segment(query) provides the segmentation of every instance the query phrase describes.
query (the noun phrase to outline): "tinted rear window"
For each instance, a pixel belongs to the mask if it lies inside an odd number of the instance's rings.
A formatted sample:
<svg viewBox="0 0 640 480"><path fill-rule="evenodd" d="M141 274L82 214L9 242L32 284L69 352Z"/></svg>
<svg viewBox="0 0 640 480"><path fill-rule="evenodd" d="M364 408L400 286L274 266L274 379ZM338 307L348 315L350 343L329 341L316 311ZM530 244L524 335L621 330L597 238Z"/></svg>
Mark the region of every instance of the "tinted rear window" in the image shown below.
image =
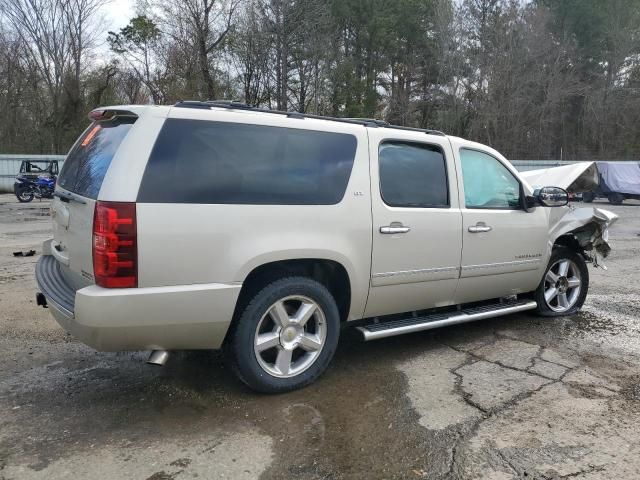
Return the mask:
<svg viewBox="0 0 640 480"><path fill-rule="evenodd" d="M136 120L132 118L117 118L110 121L96 122L84 133L65 160L58 182L61 187L82 196L96 199L109 166L116 151Z"/></svg>
<svg viewBox="0 0 640 480"><path fill-rule="evenodd" d="M178 119L168 119L162 129L148 162L138 196L138 202L161 203L247 204L337 204L344 196L353 164L357 143L354 135L244 124Z"/></svg>

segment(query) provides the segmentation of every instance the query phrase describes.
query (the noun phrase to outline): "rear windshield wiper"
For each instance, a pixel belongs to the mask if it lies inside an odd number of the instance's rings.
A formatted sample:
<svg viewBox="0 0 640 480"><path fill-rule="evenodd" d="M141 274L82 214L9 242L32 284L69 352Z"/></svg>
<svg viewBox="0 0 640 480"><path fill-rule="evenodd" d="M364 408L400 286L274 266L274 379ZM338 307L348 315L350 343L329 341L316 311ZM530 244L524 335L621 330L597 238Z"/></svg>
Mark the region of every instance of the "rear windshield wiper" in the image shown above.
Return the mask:
<svg viewBox="0 0 640 480"><path fill-rule="evenodd" d="M60 200L67 203L71 201L76 202L82 204L86 204L85 200L77 196L70 193L57 191L55 193L54 191L54 196L60 198Z"/></svg>

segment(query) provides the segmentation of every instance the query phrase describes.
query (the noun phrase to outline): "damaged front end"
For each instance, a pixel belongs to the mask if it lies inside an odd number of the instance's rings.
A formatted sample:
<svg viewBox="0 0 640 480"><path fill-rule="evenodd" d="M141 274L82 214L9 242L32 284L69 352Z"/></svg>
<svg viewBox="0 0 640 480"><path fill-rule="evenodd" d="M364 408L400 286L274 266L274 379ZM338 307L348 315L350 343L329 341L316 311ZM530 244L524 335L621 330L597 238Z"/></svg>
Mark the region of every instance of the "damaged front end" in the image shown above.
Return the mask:
<svg viewBox="0 0 640 480"><path fill-rule="evenodd" d="M617 215L609 211L594 207L578 207L572 205L564 208L549 209L549 250L561 237L566 237L570 242L580 247L587 259L593 262L593 266L607 268L598 260L607 257L611 250L608 240L608 227L618 219ZM599 176L595 162L582 162L574 164L539 170L534 170L520 173L526 179L534 189L552 185L562 188L571 194L592 190L599 185Z"/></svg>
<svg viewBox="0 0 640 480"><path fill-rule="evenodd" d="M593 207L581 208L571 206L566 209L557 209L550 215L550 234L549 239L551 248L558 239L564 236L569 236L580 246L588 260L593 262L594 267L606 268L599 260L608 256L611 250L608 240L609 236L608 227L617 220L618 216L609 211Z"/></svg>

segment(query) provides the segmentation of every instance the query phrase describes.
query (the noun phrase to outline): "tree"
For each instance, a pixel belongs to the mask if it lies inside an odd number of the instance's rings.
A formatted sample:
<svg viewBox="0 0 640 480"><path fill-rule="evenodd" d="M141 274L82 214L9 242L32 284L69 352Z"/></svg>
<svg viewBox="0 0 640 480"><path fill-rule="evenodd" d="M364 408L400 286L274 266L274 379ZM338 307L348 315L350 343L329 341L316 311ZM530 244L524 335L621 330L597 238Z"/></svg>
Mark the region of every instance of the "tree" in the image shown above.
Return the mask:
<svg viewBox="0 0 640 480"><path fill-rule="evenodd" d="M0 149L8 151L64 153L86 123L86 112L98 105L126 103L171 103L181 99L237 99L256 106L338 116L379 118L403 125L434 128L492 145L511 158L637 158L640 154L640 6L639 0L610 0L604 9L601 0L308 0L138 0L139 13L124 28L109 34L110 58L95 58L102 0L3 0L0 4L0 109Z"/></svg>
<svg viewBox="0 0 640 480"><path fill-rule="evenodd" d="M160 30L154 21L145 15L140 15L131 19L128 25L122 28L119 33L109 31L107 40L113 52L121 56L127 63L139 79L147 88L154 104L161 104L164 98L161 85L163 73L159 64L154 60L161 36Z"/></svg>
<svg viewBox="0 0 640 480"><path fill-rule="evenodd" d="M62 151L69 142L69 137L76 135L82 100L82 94L80 86L84 64L95 37L91 22L104 0L4 0L0 5L0 13L12 28L13 33L19 38L25 54L23 61L32 69L36 70L47 91L47 109L45 126L50 132L51 144L50 149L56 152Z"/></svg>
<svg viewBox="0 0 640 480"><path fill-rule="evenodd" d="M196 59L203 88L199 88L197 94L198 98L211 99L217 98L219 90L215 76L214 55L221 51L223 44L234 24L235 15L239 4L239 0L181 0L176 2L168 2L164 1L154 4L161 13L160 17L161 25L169 37L178 44L182 51L190 53Z"/></svg>

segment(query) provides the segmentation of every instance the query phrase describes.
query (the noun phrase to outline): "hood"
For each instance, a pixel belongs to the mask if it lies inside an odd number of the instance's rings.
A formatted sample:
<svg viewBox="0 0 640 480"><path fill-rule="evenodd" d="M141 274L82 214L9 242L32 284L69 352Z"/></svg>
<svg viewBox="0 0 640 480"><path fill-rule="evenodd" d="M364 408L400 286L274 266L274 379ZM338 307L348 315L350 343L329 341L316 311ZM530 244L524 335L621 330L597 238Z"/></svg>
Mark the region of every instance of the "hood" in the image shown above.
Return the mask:
<svg viewBox="0 0 640 480"><path fill-rule="evenodd" d="M599 185L599 177L597 168L595 162L581 162L568 165L543 169L520 172L520 176L526 180L534 189L550 186L559 187L564 189L571 193L589 191Z"/></svg>

